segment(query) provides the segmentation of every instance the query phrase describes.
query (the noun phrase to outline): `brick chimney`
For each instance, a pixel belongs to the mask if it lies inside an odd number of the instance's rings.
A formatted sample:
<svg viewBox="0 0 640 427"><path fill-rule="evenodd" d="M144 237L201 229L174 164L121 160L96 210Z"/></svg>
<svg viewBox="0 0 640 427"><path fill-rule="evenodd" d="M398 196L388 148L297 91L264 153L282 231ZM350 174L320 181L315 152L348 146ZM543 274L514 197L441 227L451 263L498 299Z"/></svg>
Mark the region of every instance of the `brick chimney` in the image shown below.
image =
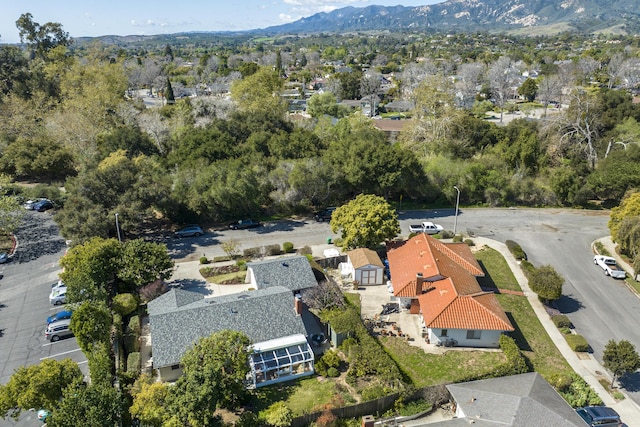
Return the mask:
<svg viewBox="0 0 640 427"><path fill-rule="evenodd" d="M419 272L416 275L416 285L415 292L416 296L420 296L423 292L423 283L424 281L423 274Z"/></svg>
<svg viewBox="0 0 640 427"><path fill-rule="evenodd" d="M294 308L297 315L300 316L302 313L302 300L300 294L296 294L294 298Z"/></svg>

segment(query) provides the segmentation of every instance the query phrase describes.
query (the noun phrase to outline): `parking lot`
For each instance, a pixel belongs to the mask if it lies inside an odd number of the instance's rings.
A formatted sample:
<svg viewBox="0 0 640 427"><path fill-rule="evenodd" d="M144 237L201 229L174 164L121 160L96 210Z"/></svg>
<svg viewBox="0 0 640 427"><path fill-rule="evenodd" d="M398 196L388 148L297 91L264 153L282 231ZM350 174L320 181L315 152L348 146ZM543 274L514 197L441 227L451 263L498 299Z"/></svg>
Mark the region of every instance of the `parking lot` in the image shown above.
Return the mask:
<svg viewBox="0 0 640 427"><path fill-rule="evenodd" d="M18 243L13 259L0 267L4 271L0 283L0 383L6 384L15 370L21 366L35 365L48 358L59 360L69 358L77 362L84 373L88 372L86 359L77 344L75 338L66 338L54 343L48 341L44 335L47 317L64 309L64 305L56 306L51 305L48 299L52 284L58 281L58 275L61 270L58 263L66 248L64 240L59 234L50 212L27 211L22 226L15 232Z"/></svg>

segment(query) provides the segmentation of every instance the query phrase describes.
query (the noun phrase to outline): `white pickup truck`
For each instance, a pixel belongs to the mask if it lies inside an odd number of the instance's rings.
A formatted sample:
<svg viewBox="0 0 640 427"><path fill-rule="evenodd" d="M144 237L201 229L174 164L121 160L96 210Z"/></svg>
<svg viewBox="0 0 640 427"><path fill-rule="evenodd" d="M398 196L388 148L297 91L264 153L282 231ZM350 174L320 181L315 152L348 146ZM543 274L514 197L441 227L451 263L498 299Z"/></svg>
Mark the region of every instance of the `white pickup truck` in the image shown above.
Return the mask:
<svg viewBox="0 0 640 427"><path fill-rule="evenodd" d="M439 233L443 231L443 227L440 225L429 221L425 221L418 225L409 225L410 232L415 233L425 233L430 235Z"/></svg>
<svg viewBox="0 0 640 427"><path fill-rule="evenodd" d="M604 270L605 275L610 276L617 279L624 279L626 276L626 272L621 268L617 265L616 260L612 257L600 255L596 255L594 258L594 263L599 266Z"/></svg>

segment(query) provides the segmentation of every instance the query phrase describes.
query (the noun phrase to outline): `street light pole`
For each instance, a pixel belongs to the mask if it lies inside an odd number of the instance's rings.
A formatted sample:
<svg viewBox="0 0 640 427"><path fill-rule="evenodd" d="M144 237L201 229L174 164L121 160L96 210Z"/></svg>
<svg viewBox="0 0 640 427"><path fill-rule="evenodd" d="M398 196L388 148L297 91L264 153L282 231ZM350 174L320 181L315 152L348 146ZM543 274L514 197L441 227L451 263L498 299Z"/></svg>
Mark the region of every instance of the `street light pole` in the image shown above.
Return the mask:
<svg viewBox="0 0 640 427"><path fill-rule="evenodd" d="M121 237L119 225L118 218L118 213L115 213L115 221L117 232L117 234L119 242L121 242Z"/></svg>
<svg viewBox="0 0 640 427"><path fill-rule="evenodd" d="M454 231L453 229L454 236L456 235L457 227L457 218L459 209L460 189L456 186L452 187L457 190L456 207L455 212L454 227Z"/></svg>

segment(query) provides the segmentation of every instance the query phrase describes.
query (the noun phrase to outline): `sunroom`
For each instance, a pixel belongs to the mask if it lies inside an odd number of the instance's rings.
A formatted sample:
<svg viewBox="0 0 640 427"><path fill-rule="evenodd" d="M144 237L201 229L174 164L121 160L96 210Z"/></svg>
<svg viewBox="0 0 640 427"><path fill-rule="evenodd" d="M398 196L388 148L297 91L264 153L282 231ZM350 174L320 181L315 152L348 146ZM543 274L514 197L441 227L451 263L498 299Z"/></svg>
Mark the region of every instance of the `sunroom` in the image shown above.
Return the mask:
<svg viewBox="0 0 640 427"><path fill-rule="evenodd" d="M250 365L249 386L254 388L291 380L314 374L314 354L305 336L301 334L289 336L262 342L253 345L251 354L249 358Z"/></svg>

